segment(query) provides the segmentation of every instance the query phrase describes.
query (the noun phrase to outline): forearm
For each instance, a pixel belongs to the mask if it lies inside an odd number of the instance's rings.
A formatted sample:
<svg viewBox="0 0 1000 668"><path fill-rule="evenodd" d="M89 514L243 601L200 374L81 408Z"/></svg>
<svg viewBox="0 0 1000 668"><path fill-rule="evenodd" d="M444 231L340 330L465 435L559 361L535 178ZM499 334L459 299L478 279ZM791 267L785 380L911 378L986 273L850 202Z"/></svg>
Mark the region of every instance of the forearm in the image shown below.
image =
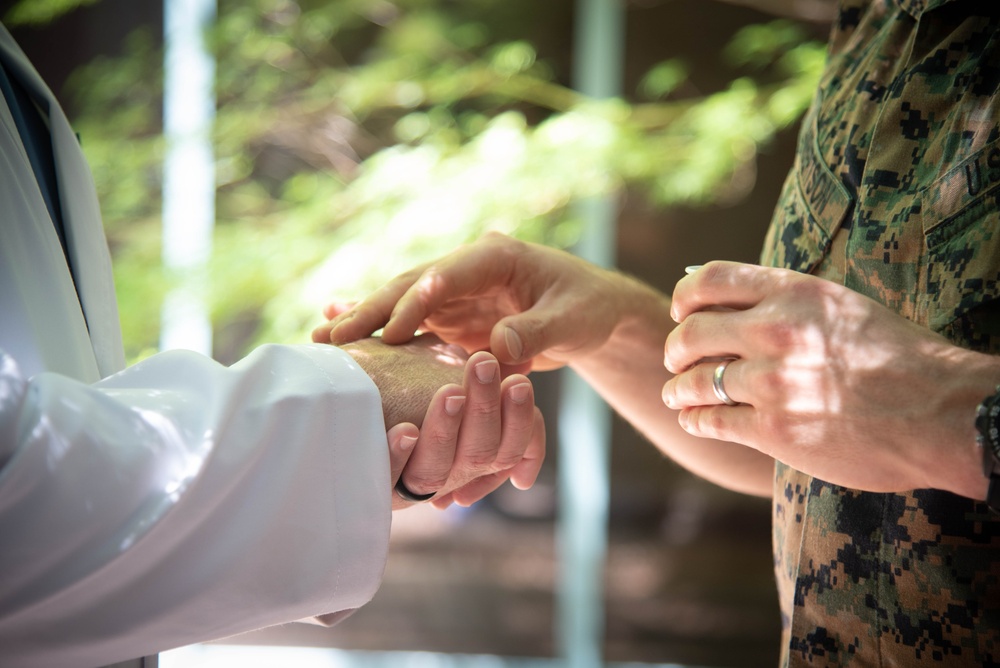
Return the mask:
<svg viewBox="0 0 1000 668"><path fill-rule="evenodd" d="M93 387L50 373L26 381L10 366L0 365L0 386L13 390L0 399L0 437L17 439L16 455L5 462L0 487L0 529L5 547L0 554L0 663L21 665L100 664L364 604L378 585L387 544L389 519L389 472L378 396L370 381L341 352L331 348L267 347L229 369L189 352L160 354Z"/></svg>
<svg viewBox="0 0 1000 668"><path fill-rule="evenodd" d="M763 496L771 496L774 462L772 458L741 445L691 436L678 426L676 411L666 408L661 399L661 387L670 377L663 364L663 345L674 323L670 316L670 302L667 297L629 277L619 276L619 312L623 315L608 341L595 351L572 361L571 366L620 414L666 455L690 471L726 488L745 493Z"/></svg>

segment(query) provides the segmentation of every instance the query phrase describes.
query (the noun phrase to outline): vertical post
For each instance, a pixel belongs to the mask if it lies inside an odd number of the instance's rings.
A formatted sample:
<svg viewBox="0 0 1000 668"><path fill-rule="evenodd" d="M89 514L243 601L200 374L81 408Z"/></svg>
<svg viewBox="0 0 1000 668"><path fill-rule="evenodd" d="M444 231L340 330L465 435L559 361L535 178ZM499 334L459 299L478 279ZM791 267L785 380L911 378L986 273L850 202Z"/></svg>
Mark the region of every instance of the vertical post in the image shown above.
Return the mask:
<svg viewBox="0 0 1000 668"><path fill-rule="evenodd" d="M215 212L215 175L211 131L215 113L214 81L215 77L215 60L206 47L205 37L216 16L216 0L164 0L165 44L164 73L164 131L166 143L163 183L163 262L174 287L169 291L162 309L161 349L187 348L210 356L212 349L212 328L205 298L207 265L211 252Z"/></svg>
<svg viewBox="0 0 1000 668"><path fill-rule="evenodd" d="M557 638L565 665L574 668L597 668L603 665L604 612L603 607L603 584L608 535L610 410L600 397L576 374L568 370L563 375L563 395L559 415L559 479L560 501L559 535L561 574ZM624 13L619 0L577 0L574 45L574 85L581 92L593 98L609 98L620 94L622 65L624 57ZM608 197L588 200L581 204L578 212L583 221L583 229L575 254L599 266L614 266L616 252L615 229L616 200Z"/></svg>

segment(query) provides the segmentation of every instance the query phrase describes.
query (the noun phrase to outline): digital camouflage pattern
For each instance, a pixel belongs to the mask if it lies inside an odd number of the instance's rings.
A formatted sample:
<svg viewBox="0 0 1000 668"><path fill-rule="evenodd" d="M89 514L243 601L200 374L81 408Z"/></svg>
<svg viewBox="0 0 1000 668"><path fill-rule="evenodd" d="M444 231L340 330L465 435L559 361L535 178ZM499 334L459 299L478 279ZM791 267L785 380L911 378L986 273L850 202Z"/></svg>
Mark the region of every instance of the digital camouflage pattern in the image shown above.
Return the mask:
<svg viewBox="0 0 1000 668"><path fill-rule="evenodd" d="M1000 354L1000 0L845 0L831 35L829 63L800 135L796 161L783 190L763 252L762 263L814 273L842 283L969 348ZM776 470L774 513L775 559L785 638L783 666L1000 666L1000 518L981 503L933 489L901 494L862 493L825 483L779 464Z"/></svg>

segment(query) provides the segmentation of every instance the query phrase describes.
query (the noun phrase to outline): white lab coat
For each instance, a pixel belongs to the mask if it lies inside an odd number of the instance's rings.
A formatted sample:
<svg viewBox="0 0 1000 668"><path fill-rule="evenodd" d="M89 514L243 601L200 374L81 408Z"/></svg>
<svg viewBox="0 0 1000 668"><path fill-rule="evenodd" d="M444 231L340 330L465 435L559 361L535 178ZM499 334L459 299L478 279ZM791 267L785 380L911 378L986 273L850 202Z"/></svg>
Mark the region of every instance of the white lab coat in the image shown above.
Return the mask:
<svg viewBox="0 0 1000 668"><path fill-rule="evenodd" d="M265 346L228 369L192 352L165 352L125 370L108 253L92 181L76 139L59 106L7 31L0 25L0 56L9 76L48 101L61 204L76 287L8 108L0 95L0 667L96 666L296 619L354 609L368 601L378 586L386 557L391 508L388 453L379 396L373 383L344 352L329 346Z"/></svg>

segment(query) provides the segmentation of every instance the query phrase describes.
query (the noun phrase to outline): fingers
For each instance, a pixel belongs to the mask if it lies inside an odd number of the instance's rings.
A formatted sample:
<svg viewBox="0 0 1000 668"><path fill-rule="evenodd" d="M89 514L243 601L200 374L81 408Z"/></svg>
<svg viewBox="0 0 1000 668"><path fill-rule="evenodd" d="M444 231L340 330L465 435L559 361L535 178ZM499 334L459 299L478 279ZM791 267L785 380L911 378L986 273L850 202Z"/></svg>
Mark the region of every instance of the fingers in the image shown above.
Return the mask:
<svg viewBox="0 0 1000 668"><path fill-rule="evenodd" d="M493 328L490 334L490 348L501 362L512 365L540 356L554 347L575 347L572 342L582 334L575 319L568 308L556 313L536 306L520 314L501 319Z"/></svg>
<svg viewBox="0 0 1000 668"><path fill-rule="evenodd" d="M424 320L448 301L478 294L491 286L503 284L512 264L507 259L506 246L516 244L513 240L495 235L487 235L478 242L454 252L432 264L424 265L398 276L352 309L335 313L332 320L313 331L313 341L341 344L368 336L379 328L384 328L383 337L389 343L407 342Z"/></svg>
<svg viewBox="0 0 1000 668"><path fill-rule="evenodd" d="M769 294L780 288L781 284L802 276L794 271L733 262L715 261L707 264L681 279L676 285L672 298L671 315L676 322L683 322L690 315L710 307L723 307L740 310L749 308L760 302Z"/></svg>
<svg viewBox="0 0 1000 668"><path fill-rule="evenodd" d="M546 435L544 421L540 410L533 407L533 426L531 436L521 461L510 470L510 480L517 489L525 490L533 486L540 472L544 460L546 449Z"/></svg>
<svg viewBox="0 0 1000 668"><path fill-rule="evenodd" d="M346 302L336 301L325 306L322 310L323 315L329 320L332 320L340 315L349 311L357 305L357 302Z"/></svg>
<svg viewBox="0 0 1000 668"><path fill-rule="evenodd" d="M440 503L435 503L434 506L442 509L453 503L467 508L492 493L506 482L509 476L509 472L499 472L478 478L449 494L446 505L443 499Z"/></svg>
<svg viewBox="0 0 1000 668"><path fill-rule="evenodd" d="M500 365L490 353L480 352L470 357L465 368L464 387L449 385L440 389L432 400L420 432L416 448L402 474L402 483L416 495L439 492L446 494L476 479L509 469L519 464L532 439L534 405L532 384L524 376L514 375L501 381ZM541 457L536 446L531 456Z"/></svg>
<svg viewBox="0 0 1000 668"><path fill-rule="evenodd" d="M315 328L310 335L314 343L330 343L330 333L333 327L333 322L353 309L358 304L355 302L338 302L330 303L323 307L322 312L328 322Z"/></svg>
<svg viewBox="0 0 1000 668"><path fill-rule="evenodd" d="M460 435L452 481L463 484L482 475L517 470L521 489L528 487L533 483L544 458L544 426L539 412L534 405L534 393L532 384L524 375L516 374L500 381L499 366L493 357L486 353L476 353L470 360L469 366L474 369L473 378L467 380L468 401ZM524 465L525 458L530 458L529 463Z"/></svg>
<svg viewBox="0 0 1000 668"><path fill-rule="evenodd" d="M313 331L313 341L343 344L382 329L382 340L391 344L408 342L420 328L434 331L469 350L489 349L501 363L516 371L563 366L573 354L585 352L602 344L614 328L622 304L628 296L630 283L564 252L539 247L499 235L488 235L427 266L402 274L354 308L345 311L343 305L330 305L326 314L334 319Z"/></svg>
<svg viewBox="0 0 1000 668"><path fill-rule="evenodd" d="M340 345L369 336L388 322L393 309L400 298L423 271L422 267L407 272L398 276L358 304L349 309L341 309L336 304L326 307L325 314L333 319L313 330L312 337L314 342ZM410 336L393 342L400 343L410 339L419 321L410 332Z"/></svg>
<svg viewBox="0 0 1000 668"><path fill-rule="evenodd" d="M702 362L666 382L662 391L662 401L671 409L679 410L699 406L710 406L723 405L723 399L715 392L715 374L721 364L727 364L719 381L723 391L736 403L748 403L751 397L744 379L748 364L743 360L737 360Z"/></svg>
<svg viewBox="0 0 1000 668"><path fill-rule="evenodd" d="M679 425L691 435L754 446L760 443L754 424L755 416L755 408L745 405L731 406L699 406L682 410L678 416Z"/></svg>
<svg viewBox="0 0 1000 668"><path fill-rule="evenodd" d="M533 386L525 376L517 374L504 379L501 386L502 403L500 444L493 461L493 466L496 471L507 471L521 464L532 441L535 428L534 412L535 412Z"/></svg>
<svg viewBox="0 0 1000 668"><path fill-rule="evenodd" d="M410 423L401 423L388 430L387 437L390 459L391 484L395 485L408 461L418 440L419 434L418 428Z"/></svg>
<svg viewBox="0 0 1000 668"><path fill-rule="evenodd" d="M751 343L749 332L755 316L749 311L706 311L690 314L667 335L664 348L664 364L671 373L680 374L706 359L714 359L746 357Z"/></svg>
<svg viewBox="0 0 1000 668"><path fill-rule="evenodd" d="M489 348L502 363L512 365L534 360L531 368L536 370L561 366L574 355L593 349L605 341L610 334L616 317L613 301L625 295L609 291L607 299L593 296L588 278L585 274L558 286L547 286L538 301L522 312L500 319L490 332ZM561 359L562 363L543 363L542 358Z"/></svg>
<svg viewBox="0 0 1000 668"><path fill-rule="evenodd" d="M467 507L492 492L511 477L518 488L527 489L535 482L544 460L545 450L544 425L540 411L534 406L533 386L526 377L515 374L501 381L498 363L490 354L483 352L471 356L467 369L466 387L442 391L428 412L416 449L403 473L403 484L414 494L438 492L431 502L436 507L445 508L453 502ZM463 401L457 415L446 418L439 414L438 404L456 399ZM464 389L463 397L455 393Z"/></svg>
<svg viewBox="0 0 1000 668"><path fill-rule="evenodd" d="M445 484L452 469L466 401L464 388L453 384L442 387L434 396L429 406L413 452L402 472L402 481L406 488L416 495L420 495L438 492Z"/></svg>
<svg viewBox="0 0 1000 668"><path fill-rule="evenodd" d="M513 376L504 380L501 392L503 405L502 416L502 434L495 458L487 469L495 472L481 475L448 494L434 499L433 504L441 509L453 503L464 506L469 506L496 490L509 478L517 488L524 490L531 487L536 480L544 460L545 450L545 437L544 424L541 413L533 404L533 389L529 381L523 376Z"/></svg>
<svg viewBox="0 0 1000 668"><path fill-rule="evenodd" d="M461 426L450 483L458 486L484 474L495 472L493 466L502 443L501 436L501 377L499 364L493 355L482 351L471 355L466 365L464 386L468 398Z"/></svg>
<svg viewBox="0 0 1000 668"><path fill-rule="evenodd" d="M405 334L410 327L415 327L447 302L466 297L483 296L510 284L517 258L525 249L527 244L501 234L491 232L472 243L457 250L426 267L419 278L410 287L399 301L386 326L384 336L394 337Z"/></svg>

